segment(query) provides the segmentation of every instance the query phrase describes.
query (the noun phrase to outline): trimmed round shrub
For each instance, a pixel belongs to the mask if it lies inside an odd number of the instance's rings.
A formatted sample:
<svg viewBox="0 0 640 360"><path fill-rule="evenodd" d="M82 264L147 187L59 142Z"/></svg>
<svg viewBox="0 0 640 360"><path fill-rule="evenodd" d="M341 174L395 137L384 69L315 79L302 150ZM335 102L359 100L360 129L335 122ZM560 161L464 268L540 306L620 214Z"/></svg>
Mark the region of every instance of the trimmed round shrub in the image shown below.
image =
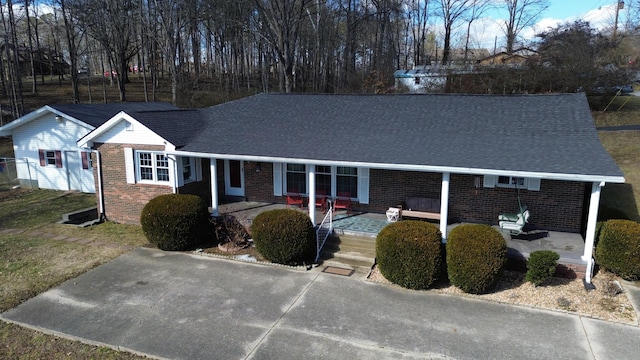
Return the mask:
<svg viewBox="0 0 640 360"><path fill-rule="evenodd" d="M635 280L640 279L640 224L636 222L628 220L609 220L604 223L601 229L598 243L596 247L596 261L601 267L618 275L627 280Z"/></svg>
<svg viewBox="0 0 640 360"><path fill-rule="evenodd" d="M182 194L168 194L155 197L146 204L142 211L140 220L143 231L149 242L166 251L175 251L186 250L194 246L209 236L209 221L210 215L205 202L199 196Z"/></svg>
<svg viewBox="0 0 640 360"><path fill-rule="evenodd" d="M376 261L381 274L390 281L403 287L411 289L427 289L438 278L441 268L442 256L441 233L435 225L426 222L413 220L407 220L389 224L381 230L376 239Z"/></svg>
<svg viewBox="0 0 640 360"><path fill-rule="evenodd" d="M505 240L499 231L488 225L476 224L467 224L456 227L451 231L447 240L446 251L446 257L448 274L451 284L468 293L477 294L483 293L495 285L501 274L506 262L507 247Z"/></svg>
<svg viewBox="0 0 640 360"><path fill-rule="evenodd" d="M537 286L543 283L555 274L557 263L559 259L559 254L550 250L539 250L531 253L527 262L527 267L526 280Z"/></svg>
<svg viewBox="0 0 640 360"><path fill-rule="evenodd" d="M313 224L310 219L305 213L291 209L277 209L263 212L256 216L252 222L251 227L251 231L256 249L265 258L272 262L289 265L296 265L313 259L316 247L316 236Z"/></svg>

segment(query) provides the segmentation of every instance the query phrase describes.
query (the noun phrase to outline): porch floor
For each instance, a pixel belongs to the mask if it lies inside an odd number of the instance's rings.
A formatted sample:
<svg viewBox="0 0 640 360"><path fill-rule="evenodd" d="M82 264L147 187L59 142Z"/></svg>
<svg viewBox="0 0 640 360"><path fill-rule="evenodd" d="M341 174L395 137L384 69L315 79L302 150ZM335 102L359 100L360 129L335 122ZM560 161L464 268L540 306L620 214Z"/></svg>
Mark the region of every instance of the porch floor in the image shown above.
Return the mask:
<svg viewBox="0 0 640 360"><path fill-rule="evenodd" d="M584 240L580 234L554 231L538 230L533 230L517 236L502 233L507 243L509 258L527 258L531 252L539 250L551 250L557 252L560 256L559 264L576 265L585 265L581 258L584 247ZM339 211L334 214L333 224L335 233L338 237L343 235L375 238L382 229L389 224L385 214L352 212L348 214L344 211ZM233 215L246 226L250 226L252 220L261 212L268 210L286 208L286 205L260 202L243 201L219 205L219 213ZM316 223L320 223L325 215L317 209L316 214ZM461 225L460 223L448 224L448 233L455 227ZM370 243L375 247L375 240ZM495 229L500 230L496 224ZM305 213L309 210L305 209Z"/></svg>

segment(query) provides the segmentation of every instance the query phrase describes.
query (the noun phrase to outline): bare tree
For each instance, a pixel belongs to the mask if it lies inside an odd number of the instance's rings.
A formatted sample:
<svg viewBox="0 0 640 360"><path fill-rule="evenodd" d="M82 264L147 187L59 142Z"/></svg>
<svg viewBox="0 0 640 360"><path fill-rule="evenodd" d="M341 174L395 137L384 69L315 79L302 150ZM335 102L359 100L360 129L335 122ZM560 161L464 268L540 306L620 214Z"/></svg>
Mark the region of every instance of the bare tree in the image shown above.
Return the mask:
<svg viewBox="0 0 640 360"><path fill-rule="evenodd" d="M463 20L472 9L472 6L475 0L440 0L439 9L443 20L445 33L444 34L444 40L442 60L442 64L445 65L449 62L450 58L451 39L453 30L460 25L460 20Z"/></svg>
<svg viewBox="0 0 640 360"><path fill-rule="evenodd" d="M427 27L429 16L429 0L410 0L408 6L407 13L408 11L408 23L411 28L412 39L411 39L413 54L413 65L421 65L425 60L424 54L425 50L428 29Z"/></svg>
<svg viewBox="0 0 640 360"><path fill-rule="evenodd" d="M75 13L84 28L88 31L89 35L98 41L106 51L110 63L116 67L117 77L121 101L127 101L125 85L128 81L129 61L138 53L137 43L133 37L136 18L134 13L135 5L132 0L72 0L68 3L73 2L73 6L77 8Z"/></svg>
<svg viewBox="0 0 640 360"><path fill-rule="evenodd" d="M5 18L4 10L4 6L0 7L0 15L2 19L4 34L4 47L8 68L8 72L10 88L10 100L12 107L12 113L15 119L23 115L24 107L22 87L22 72L19 54L18 43L16 32L16 25L12 0L8 0L6 5L7 13Z"/></svg>
<svg viewBox="0 0 640 360"><path fill-rule="evenodd" d="M260 34L264 36L272 47L278 58L281 78L281 90L287 93L292 92L294 88L295 59L297 46L299 41L299 35L302 24L306 16L306 7L310 4L311 0L255 0L262 26L259 30L264 31Z"/></svg>
<svg viewBox="0 0 640 360"><path fill-rule="evenodd" d="M491 4L491 0L472 0L471 8L466 19L467 23L467 28L465 37L464 60L465 64L468 59L469 48L469 44L471 36L471 29L473 22L480 18L489 8Z"/></svg>
<svg viewBox="0 0 640 360"><path fill-rule="evenodd" d="M523 30L534 25L544 10L545 11L549 6L549 0L502 0L503 4L506 8L508 12L508 19L504 24L503 30L506 36L506 53L512 53L518 37Z"/></svg>
<svg viewBox="0 0 640 360"><path fill-rule="evenodd" d="M83 34L79 31L74 22L77 17L75 16L74 12L77 8L67 6L66 0L58 0L64 23L67 44L70 61L70 76L74 103L79 103L80 101L78 71L78 56L79 58L78 46Z"/></svg>

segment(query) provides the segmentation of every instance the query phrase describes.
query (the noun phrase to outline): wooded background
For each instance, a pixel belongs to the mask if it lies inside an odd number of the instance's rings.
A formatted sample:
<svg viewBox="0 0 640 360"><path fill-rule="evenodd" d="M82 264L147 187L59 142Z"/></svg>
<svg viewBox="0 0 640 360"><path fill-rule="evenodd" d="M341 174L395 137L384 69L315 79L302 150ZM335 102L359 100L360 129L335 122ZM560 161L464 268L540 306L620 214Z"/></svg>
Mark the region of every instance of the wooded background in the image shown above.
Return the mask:
<svg viewBox="0 0 640 360"><path fill-rule="evenodd" d="M637 11L640 0L626 1L619 6L625 20L599 32L584 22L559 25L540 34L535 41L522 38L523 31L531 27L549 5L549 0L150 0L6 0L0 8L1 21L0 77L3 103L8 103L14 118L24 114L23 93L36 94L48 75L71 81L70 102L81 102L79 84L87 77L99 75L118 88L120 101L127 101L127 84L132 73L142 77L145 100L154 100L160 79L170 80L172 102L179 104L181 96L195 88L247 94L272 91L288 92L365 93L399 91L393 88L393 71L437 64L445 69L476 66L469 52L480 47L472 32L472 25L490 12L502 14L501 33L495 35L496 43L488 52L512 52L524 46L536 51L535 61L525 67L475 71L472 77L450 81L446 91L511 93L557 91L578 91L607 87L626 80L637 62ZM617 73L624 69L626 78Z"/></svg>

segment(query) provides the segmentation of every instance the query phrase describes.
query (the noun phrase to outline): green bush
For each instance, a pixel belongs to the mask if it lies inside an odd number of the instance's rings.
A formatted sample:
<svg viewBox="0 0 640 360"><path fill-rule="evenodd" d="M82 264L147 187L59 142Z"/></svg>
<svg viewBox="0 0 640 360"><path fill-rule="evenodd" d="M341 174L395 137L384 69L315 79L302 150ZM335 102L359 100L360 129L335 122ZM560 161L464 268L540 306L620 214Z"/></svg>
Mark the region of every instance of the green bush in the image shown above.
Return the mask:
<svg viewBox="0 0 640 360"><path fill-rule="evenodd" d="M435 225L422 221L408 220L389 224L381 230L376 239L376 259L378 267L382 275L391 282L410 289L427 289L438 277L441 271L442 254L441 233Z"/></svg>
<svg viewBox="0 0 640 360"><path fill-rule="evenodd" d="M500 232L488 225L474 224L467 224L456 227L451 231L447 240L446 251L447 270L451 283L465 292L476 294L484 293L496 283L502 273L506 260L507 249L506 242Z"/></svg>
<svg viewBox="0 0 640 360"><path fill-rule="evenodd" d="M291 209L278 209L266 211L261 213L252 221L251 230L255 246L259 253L265 258L273 262L282 264L293 265L301 264L305 261L311 261L315 255L316 243L316 237L314 227L309 218L305 213Z"/></svg>
<svg viewBox="0 0 640 360"><path fill-rule="evenodd" d="M537 286L543 283L555 274L557 263L559 256L556 252L549 250L541 250L539 251L535 251L531 253L527 262L527 267L526 280Z"/></svg>
<svg viewBox="0 0 640 360"><path fill-rule="evenodd" d="M149 242L155 245L161 250L170 251L186 250L194 246L208 237L210 233L209 214L206 203L199 196L180 194L167 194L155 197L146 204L142 211L140 220L143 231Z"/></svg>
<svg viewBox="0 0 640 360"><path fill-rule="evenodd" d="M598 243L596 247L596 261L601 267L618 275L627 280L635 280L640 279L640 224L629 220L609 220L603 224L601 229Z"/></svg>

